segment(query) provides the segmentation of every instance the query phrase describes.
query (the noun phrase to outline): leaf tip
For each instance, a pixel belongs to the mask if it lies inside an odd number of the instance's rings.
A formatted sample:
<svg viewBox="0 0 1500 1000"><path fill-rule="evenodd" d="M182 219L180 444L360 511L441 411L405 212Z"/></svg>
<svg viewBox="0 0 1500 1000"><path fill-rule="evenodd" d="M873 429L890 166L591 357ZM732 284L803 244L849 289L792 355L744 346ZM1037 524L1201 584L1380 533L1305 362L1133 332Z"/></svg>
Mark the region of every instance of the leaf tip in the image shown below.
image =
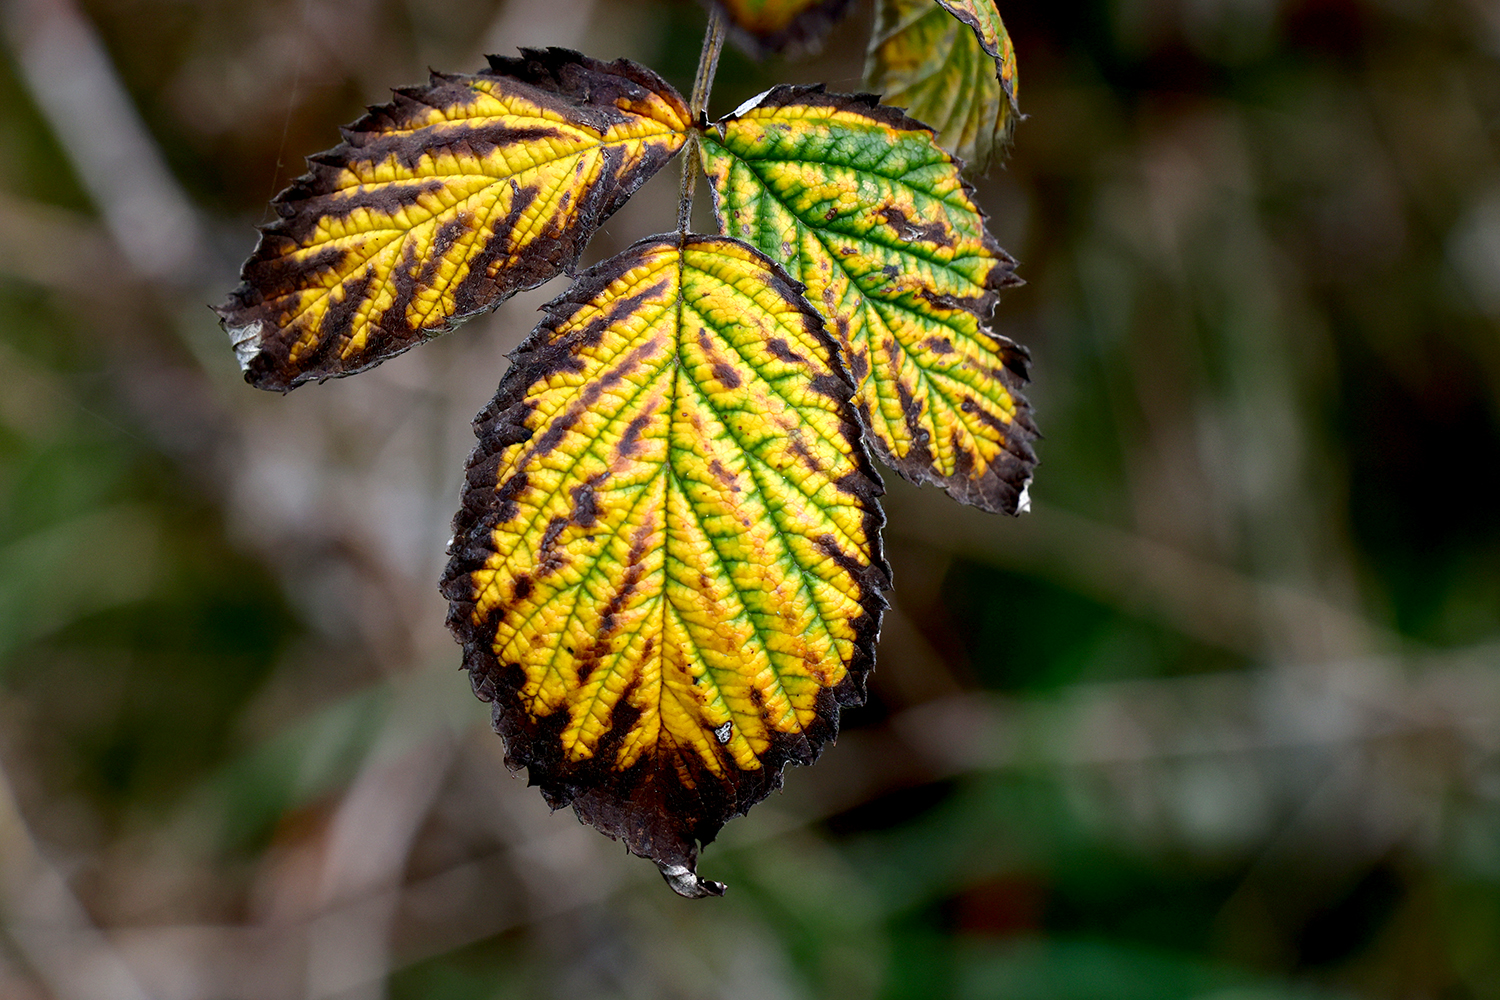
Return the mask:
<svg viewBox="0 0 1500 1000"><path fill-rule="evenodd" d="M685 898L696 898L719 897L725 894L727 887L725 883L702 878L689 866L678 864L657 863L663 878L675 893Z"/></svg>
<svg viewBox="0 0 1500 1000"><path fill-rule="evenodd" d="M260 349L264 321L257 319L246 325L237 327L230 326L225 322L224 328L229 337L233 351L242 371L248 373L253 359Z"/></svg>

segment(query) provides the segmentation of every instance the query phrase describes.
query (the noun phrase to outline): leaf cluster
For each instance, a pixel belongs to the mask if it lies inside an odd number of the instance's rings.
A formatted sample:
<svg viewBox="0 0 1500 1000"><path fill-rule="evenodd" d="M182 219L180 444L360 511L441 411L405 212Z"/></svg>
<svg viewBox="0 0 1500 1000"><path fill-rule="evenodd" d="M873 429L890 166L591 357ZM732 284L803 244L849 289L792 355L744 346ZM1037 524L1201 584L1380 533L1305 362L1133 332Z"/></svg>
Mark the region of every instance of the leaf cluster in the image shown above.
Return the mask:
<svg viewBox="0 0 1500 1000"><path fill-rule="evenodd" d="M370 111L273 203L277 212L219 314L250 384L276 390L365 370L576 266L592 234L647 180L686 148L680 225L578 275L515 355L493 401L480 415L443 587L476 694L490 702L512 768L525 767L546 798L655 861L673 889L691 897L724 891L696 874L697 849L780 784L786 763L811 763L837 731L839 707L862 702L891 575L881 552L880 480L870 458L990 512L1025 510L1036 432L1025 397L1027 353L990 327L1000 290L1016 283L1015 262L992 238L963 174L965 157L982 168L999 154L1017 117L1015 55L991 0L882 0L867 66L871 84L908 108L806 86L777 86L712 124L703 113L725 25L752 52L812 45L847 3L838 0L730 0L714 7L697 86L689 101L651 70L624 59L605 63L565 49L525 50L472 75L437 74ZM709 181L719 233L688 233L692 189L699 168Z"/></svg>

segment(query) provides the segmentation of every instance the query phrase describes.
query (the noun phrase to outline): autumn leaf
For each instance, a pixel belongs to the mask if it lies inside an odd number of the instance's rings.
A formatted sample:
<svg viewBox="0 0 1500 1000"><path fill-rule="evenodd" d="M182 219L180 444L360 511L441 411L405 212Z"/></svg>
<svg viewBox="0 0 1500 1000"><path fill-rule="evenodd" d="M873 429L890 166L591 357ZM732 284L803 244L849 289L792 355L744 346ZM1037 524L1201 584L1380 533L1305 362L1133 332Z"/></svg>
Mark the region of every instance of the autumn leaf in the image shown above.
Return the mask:
<svg viewBox="0 0 1500 1000"><path fill-rule="evenodd" d="M850 4L850 0L707 0L708 4L719 7L727 18L735 39L751 54L761 56L789 49L795 51L816 49L831 26L843 15Z"/></svg>
<svg viewBox="0 0 1500 1000"><path fill-rule="evenodd" d="M936 0L937 3L973 30L987 54L998 61L1007 61L1006 52L1011 53L1008 58L1012 68L1009 76L1014 76L1014 56L1013 49L994 0Z"/></svg>
<svg viewBox="0 0 1500 1000"><path fill-rule="evenodd" d="M939 484L955 498L987 510L1014 513L1025 508L1036 430L1019 387L1026 381L1027 352L989 327L1000 289L1016 283L1013 260L991 237L953 158L934 143L931 129L866 96L825 94L820 87L781 86L719 122L702 140L702 161L712 183L720 231L746 240L780 263L799 281L841 346L857 386L855 398L873 448L883 461L912 481Z"/></svg>
<svg viewBox="0 0 1500 1000"><path fill-rule="evenodd" d="M1019 114L1015 51L992 0L878 0L876 26L864 70L867 85L882 93L885 103L906 108L910 116L929 124L936 132L939 143L965 162L967 170L983 174L1006 147Z"/></svg>
<svg viewBox="0 0 1500 1000"><path fill-rule="evenodd" d="M749 246L719 236L652 237L583 274L520 348L493 401L482 413L443 587L475 690L493 709L511 767L525 766L554 808L571 803L581 818L657 863L676 892L692 896L723 892L696 875L697 847L779 785L785 763L809 764L837 730L839 706L861 703L889 578L880 547L880 485L865 452L837 346L783 270Z"/></svg>
<svg viewBox="0 0 1500 1000"><path fill-rule="evenodd" d="M653 72L626 59L604 64L567 49L523 50L522 58L491 58L490 68L476 75L433 75L427 86L396 91L394 102L375 108L345 131L345 143L309 159L310 170L273 202L279 214L242 270L243 283L218 311L251 384L284 391L306 381L356 373L439 334L510 296L571 269L598 226L682 147L690 121L683 99Z"/></svg>

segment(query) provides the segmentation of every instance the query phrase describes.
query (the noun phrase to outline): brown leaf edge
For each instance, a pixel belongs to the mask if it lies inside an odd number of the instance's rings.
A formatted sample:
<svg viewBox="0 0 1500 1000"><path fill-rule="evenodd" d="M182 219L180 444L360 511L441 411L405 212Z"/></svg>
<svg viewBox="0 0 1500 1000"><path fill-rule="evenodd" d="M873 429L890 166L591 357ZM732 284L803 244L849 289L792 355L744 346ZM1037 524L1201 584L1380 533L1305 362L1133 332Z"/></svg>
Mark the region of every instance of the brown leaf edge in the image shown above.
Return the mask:
<svg viewBox="0 0 1500 1000"><path fill-rule="evenodd" d="M492 704L492 727L505 740L507 765L513 772L523 767L554 811L571 804L580 821L623 843L630 853L653 860L674 892L690 898L724 894L725 885L696 875L699 848L712 842L723 826L781 787L786 764L811 765L837 736L841 708L864 704L891 575L881 544L883 484L862 442L863 432L852 407L853 386L837 345L801 292L805 288L774 261L743 242L726 237L672 234L649 237L581 274L573 286L543 307L544 318L517 350L493 400L476 417L473 424L478 443L468 459L461 506L454 519L449 561L439 589L451 603L447 623L464 650L463 663L477 697ZM842 403L848 414L841 426L859 468L846 482L865 503L865 532L871 543L871 563L857 574L862 591L862 613L854 624L854 652L842 681L818 693L815 724L797 735L775 734L758 771L736 771L734 780L724 784L693 758L682 761L693 773L696 789L660 777L649 756L622 773L606 766L633 719L623 699L616 707L611 729L593 757L576 765L567 762L560 738L567 712L533 720L518 694L525 675L518 664L500 664L492 650L493 629L476 620L471 576L494 552L487 543L495 526L509 519L505 490L497 490L499 454L510 445L529 440L527 389L548 374L573 365L573 348L596 332L585 326L553 341L555 328L634 266L639 255L664 244L684 248L717 241L740 243L759 257L773 276L772 287L803 316L830 353L838 379L824 379L823 390Z"/></svg>
<svg viewBox="0 0 1500 1000"><path fill-rule="evenodd" d="M977 317L982 332L996 342L998 366L991 371L1016 401L1016 412L1005 437L1004 454L977 480L972 474L972 464L946 477L933 472L931 450L922 442L899 459L869 430L870 420L863 407L858 408L867 446L882 463L913 484L938 486L956 501L992 513L1019 514L1030 510L1029 486L1039 462L1031 443L1043 438L1034 420L1031 404L1020 389L1030 382L1030 354L1027 348L990 328L1001 290L1026 283L1014 273L1018 262L997 243L987 226L988 215L979 204L974 186L962 175L963 161L937 143L934 129L898 108L881 103L879 94L828 92L824 83L804 85L777 85L753 101L751 108L803 105L855 111L878 124L902 131L924 131L930 135L933 145L956 166L963 192L979 216L987 247L999 257L985 278L982 295L961 304ZM729 233L716 186L709 184L713 211L721 232ZM907 421L916 420L921 402L912 398L902 400ZM733 112L713 124L722 138L725 126L740 116Z"/></svg>
<svg viewBox="0 0 1500 1000"><path fill-rule="evenodd" d="M972 10L960 3L956 3L951 0L936 0L936 3L956 19L971 28L983 51L998 63L1002 58L1002 53L986 42L982 25L979 18ZM979 2L992 2L992 0L979 0Z"/></svg>
<svg viewBox="0 0 1500 1000"><path fill-rule="evenodd" d="M1018 122L1028 117L1020 112L1016 85L1013 80L1007 80L1005 76L1005 52L997 49L986 41L982 24L978 16L966 6L953 0L935 0L938 4L958 21L970 28L982 51L995 61L997 81L1000 85L1002 95L1008 106L1005 125L1000 131L997 149L981 163L966 165L965 169L973 176L985 175L994 163L1000 161L1013 145L1015 128ZM1014 41L1011 39L1011 54L1014 59ZM977 2L993 2L993 0L977 0ZM1005 28L1008 39L1009 30Z"/></svg>
<svg viewBox="0 0 1500 1000"><path fill-rule="evenodd" d="M305 219L298 214L309 200L332 194L331 182L343 165L358 160L362 151L410 115L423 116L432 107L424 97L433 89L463 82L465 75L430 72L428 85L393 89L394 100L370 107L355 123L340 128L344 143L306 158L309 170L271 200L279 218L264 227L254 250L241 269L241 283L215 311L233 346L247 382L258 388L286 392L305 382L357 374L455 328L469 318L489 311L517 292L535 288L561 273L571 274L593 234L637 190L678 153L648 160L637 170L591 189L587 205L580 205L577 226L537 238L491 278L485 265L505 259L502 235L475 257L471 273L478 277L460 298L457 311L441 325L418 330L375 328L369 333L376 346L364 353L364 362L345 369L327 362L340 331L329 331L315 358L291 372L285 362L291 345L281 340L261 285L277 278L283 253L297 245L303 228L321 216ZM620 114L612 105L615 96L637 86L676 101L685 121L690 118L684 98L651 69L622 57L608 64L567 48L520 48L521 57L487 56L489 65L474 76L509 78L533 89L532 97L601 130ZM415 157L426 150L414 132L403 142L396 139L390 152ZM415 279L402 268L396 282L413 286Z"/></svg>

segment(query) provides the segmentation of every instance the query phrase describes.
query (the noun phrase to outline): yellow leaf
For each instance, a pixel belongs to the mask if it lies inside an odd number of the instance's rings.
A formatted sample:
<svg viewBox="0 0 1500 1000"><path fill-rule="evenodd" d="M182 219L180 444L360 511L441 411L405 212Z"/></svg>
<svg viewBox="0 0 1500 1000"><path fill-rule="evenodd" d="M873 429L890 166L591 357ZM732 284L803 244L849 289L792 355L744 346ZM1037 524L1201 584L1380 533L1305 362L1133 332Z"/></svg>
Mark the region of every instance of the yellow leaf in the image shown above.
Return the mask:
<svg viewBox="0 0 1500 1000"><path fill-rule="evenodd" d="M782 86L723 120L702 139L702 160L712 183L721 232L747 240L798 278L840 345L858 388L855 397L875 453L910 481L939 484L956 499L988 510L1015 513L1025 508L1036 430L1020 388L1027 378L1027 352L989 326L1000 290L1016 283L1013 260L991 237L953 158L934 143L931 129L870 97L827 94L819 88Z"/></svg>
<svg viewBox="0 0 1500 1000"><path fill-rule="evenodd" d="M677 891L692 896L723 890L695 875L697 847L779 785L785 763L810 763L836 731L839 706L861 702L889 579L880 548L879 480L869 465L836 346L786 273L748 245L716 236L651 237L581 276L519 350L493 402L480 416L444 588L475 688L493 707L512 767L526 766L554 808L571 802L581 818L657 863Z"/></svg>
<svg viewBox="0 0 1500 1000"><path fill-rule="evenodd" d="M524 51L522 59L491 57L491 68L474 76L435 74L427 87L405 89L346 130L344 144L310 159L310 171L275 199L280 219L267 228L242 273L243 283L218 312L251 384L285 391L303 382L358 372L448 330L461 321L571 268L600 224L685 144L690 115L680 95L651 71L626 60L606 64L556 48Z"/></svg>
<svg viewBox="0 0 1500 1000"><path fill-rule="evenodd" d="M992 0L879 0L875 27L865 69L866 85L882 93L885 103L905 108L911 116L933 127L941 145L955 153L975 173L984 173L1004 149L1019 116L1015 51Z"/></svg>

